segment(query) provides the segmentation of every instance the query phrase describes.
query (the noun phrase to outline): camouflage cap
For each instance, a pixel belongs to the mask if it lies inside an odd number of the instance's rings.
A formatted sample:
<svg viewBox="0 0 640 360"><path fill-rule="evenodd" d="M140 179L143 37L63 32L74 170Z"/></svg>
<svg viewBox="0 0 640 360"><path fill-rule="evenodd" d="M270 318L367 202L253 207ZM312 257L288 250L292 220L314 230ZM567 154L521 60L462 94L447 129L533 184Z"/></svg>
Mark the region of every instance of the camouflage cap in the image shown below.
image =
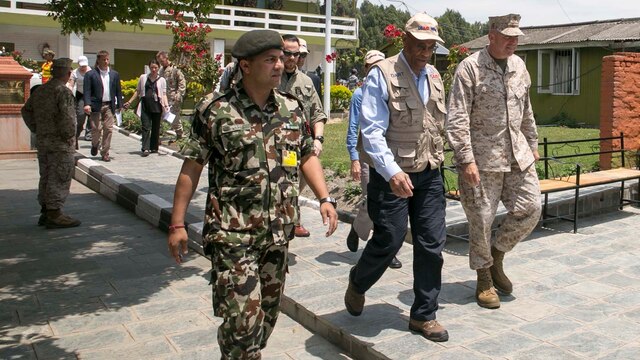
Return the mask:
<svg viewBox="0 0 640 360"><path fill-rule="evenodd" d="M438 31L438 24L436 20L430 16L425 13L418 13L408 20L405 26L405 31L409 33L414 37L419 40L435 40L441 43L444 43L444 40L439 36Z"/></svg>
<svg viewBox="0 0 640 360"><path fill-rule="evenodd" d="M53 63L52 67L57 68L67 68L71 69L72 68L73 60L69 58L58 58L54 60L53 59Z"/></svg>
<svg viewBox="0 0 640 360"><path fill-rule="evenodd" d="M300 53L309 53L306 40L303 39L298 37L299 43L299 49Z"/></svg>
<svg viewBox="0 0 640 360"><path fill-rule="evenodd" d="M232 56L238 59L246 58L257 55L267 50L274 49L283 49L283 40L281 36L278 32L271 30L254 30L245 33L238 39L232 50Z"/></svg>
<svg viewBox="0 0 640 360"><path fill-rule="evenodd" d="M495 30L507 36L519 36L524 34L519 27L519 22L522 17L518 14L508 14L508 15L489 17L489 30Z"/></svg>

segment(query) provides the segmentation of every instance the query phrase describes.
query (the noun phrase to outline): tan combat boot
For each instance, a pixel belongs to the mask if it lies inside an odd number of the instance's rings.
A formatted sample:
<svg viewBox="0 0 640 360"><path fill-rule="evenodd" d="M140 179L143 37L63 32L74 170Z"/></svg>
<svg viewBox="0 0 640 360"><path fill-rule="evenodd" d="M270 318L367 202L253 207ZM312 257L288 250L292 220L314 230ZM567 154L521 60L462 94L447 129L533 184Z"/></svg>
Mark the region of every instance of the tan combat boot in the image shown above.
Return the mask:
<svg viewBox="0 0 640 360"><path fill-rule="evenodd" d="M513 286L511 282L504 272L503 267L503 261L505 253L496 249L495 247L491 247L491 254L493 258L493 264L490 268L491 275L495 288L499 291L507 295L511 294L513 290Z"/></svg>
<svg viewBox="0 0 640 360"><path fill-rule="evenodd" d="M81 223L80 221L64 214L59 210L47 210L47 217L45 223L47 229L63 228L78 227Z"/></svg>
<svg viewBox="0 0 640 360"><path fill-rule="evenodd" d="M491 309L495 309L500 307L500 300L493 285L491 274L489 269L477 269L477 279L476 296L477 304L481 307Z"/></svg>

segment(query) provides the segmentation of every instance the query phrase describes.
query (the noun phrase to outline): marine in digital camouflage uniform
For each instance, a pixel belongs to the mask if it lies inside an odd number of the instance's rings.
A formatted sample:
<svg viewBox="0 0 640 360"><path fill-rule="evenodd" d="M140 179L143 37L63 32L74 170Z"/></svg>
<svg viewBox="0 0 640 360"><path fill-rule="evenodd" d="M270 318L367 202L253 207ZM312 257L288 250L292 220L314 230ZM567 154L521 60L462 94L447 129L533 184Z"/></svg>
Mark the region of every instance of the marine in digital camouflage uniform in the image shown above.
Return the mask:
<svg viewBox="0 0 640 360"><path fill-rule="evenodd" d="M284 35L284 65L285 69L278 89L294 96L302 103L306 117L311 123L312 134L314 139L313 144L313 150L316 155L320 157L324 140L324 124L328 121L318 94L310 77L298 69L297 65L300 54L300 43L298 38L293 35ZM310 234L300 223L296 224L295 235L301 237L308 237ZM306 186L305 179L301 177L301 190Z"/></svg>
<svg viewBox="0 0 640 360"><path fill-rule="evenodd" d="M39 87L27 101L22 110L22 115L26 125L36 136L37 148L40 176L38 196L38 201L41 206L41 215L37 225L44 225L48 228L61 228L74 227L80 225L80 221L62 213L62 208L69 193L70 185L74 168L74 157L76 138L76 123L75 98L72 92L65 86L71 74L72 59L60 58L53 61L51 72L53 77L46 83Z"/></svg>
<svg viewBox="0 0 640 360"><path fill-rule="evenodd" d="M177 140L183 137L183 128L180 116L182 107L182 102L186 92L186 81L184 75L181 70L168 60L168 55L166 51L161 51L155 56L161 66L159 73L159 75L165 79L167 83L167 97L170 108L170 112L176 116L171 126L176 133Z"/></svg>
<svg viewBox="0 0 640 360"><path fill-rule="evenodd" d="M337 223L334 200L329 198L319 160L312 152L312 139L300 104L295 97L275 91L282 72L282 39L277 32L270 30L255 30L242 35L232 50L243 73L243 80L217 98L207 97L197 105L191 140L181 150L186 158L177 182L168 245L173 257L180 263L187 244L187 235L184 229L184 215L204 166L209 165L209 187L203 234L205 248L212 257L213 306L215 315L224 318L218 330L218 339L223 359L259 359L276 322L287 269L288 241L293 237L294 225L298 217L299 167L320 200L322 220L329 225L327 236L335 230Z"/></svg>
<svg viewBox="0 0 640 360"><path fill-rule="evenodd" d="M479 305L488 308L498 308L500 303L496 288L504 294L512 293L512 283L503 271L503 256L532 231L538 222L541 208L539 184L534 163L539 158L537 148L538 135L529 97L531 81L523 60L514 54L518 41L518 36L523 34L519 27L519 15L511 14L504 16L490 18L489 46L463 60L456 70L449 101L447 131L459 171L459 186L461 193L461 201L469 222L470 250L469 254L470 268L477 271L478 278L476 298ZM491 229L500 200L509 212L492 240Z"/></svg>

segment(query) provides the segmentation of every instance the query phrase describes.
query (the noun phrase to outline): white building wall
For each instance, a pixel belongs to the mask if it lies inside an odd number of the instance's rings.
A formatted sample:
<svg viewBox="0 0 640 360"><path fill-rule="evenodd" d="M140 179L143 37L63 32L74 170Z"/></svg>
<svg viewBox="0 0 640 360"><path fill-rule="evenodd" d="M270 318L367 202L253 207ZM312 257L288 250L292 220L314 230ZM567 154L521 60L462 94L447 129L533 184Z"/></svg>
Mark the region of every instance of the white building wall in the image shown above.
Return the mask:
<svg viewBox="0 0 640 360"><path fill-rule="evenodd" d="M122 33L110 32L108 33L96 32L89 35L85 35L84 46L84 50L85 54L93 55L94 59L98 51L107 50L111 55L111 61L116 64L118 60L113 57L114 49L157 51L165 50L169 51L172 44L172 36L168 35L153 35L138 33Z"/></svg>
<svg viewBox="0 0 640 360"><path fill-rule="evenodd" d="M43 61L42 55L39 51L46 42L51 49L56 53L56 57L69 57L68 49L61 47L60 42L65 42L64 37L58 33L56 29L48 28L37 28L9 25L0 25L0 31L2 42L15 43L15 50L24 51L24 57L39 61Z"/></svg>

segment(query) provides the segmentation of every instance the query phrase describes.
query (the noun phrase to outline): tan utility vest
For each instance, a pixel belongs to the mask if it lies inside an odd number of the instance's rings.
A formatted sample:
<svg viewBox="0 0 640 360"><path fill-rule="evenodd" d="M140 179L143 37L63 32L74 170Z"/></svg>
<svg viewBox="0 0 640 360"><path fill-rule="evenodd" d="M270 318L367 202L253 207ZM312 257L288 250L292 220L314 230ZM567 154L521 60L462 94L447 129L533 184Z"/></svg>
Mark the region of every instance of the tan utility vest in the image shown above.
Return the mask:
<svg viewBox="0 0 640 360"><path fill-rule="evenodd" d="M430 92L430 96L425 106L421 98L417 85L411 69L397 55L373 65L380 69L386 81L389 97L387 104L390 112L389 124L385 136L387 145L393 154L396 162L404 172L411 173L423 171L429 163L431 169L438 169L444 158L443 148L444 126L446 112L444 87L438 71L432 65L427 65L427 75ZM372 161L363 149L359 138L358 145L361 160L365 161L369 165L375 167Z"/></svg>

